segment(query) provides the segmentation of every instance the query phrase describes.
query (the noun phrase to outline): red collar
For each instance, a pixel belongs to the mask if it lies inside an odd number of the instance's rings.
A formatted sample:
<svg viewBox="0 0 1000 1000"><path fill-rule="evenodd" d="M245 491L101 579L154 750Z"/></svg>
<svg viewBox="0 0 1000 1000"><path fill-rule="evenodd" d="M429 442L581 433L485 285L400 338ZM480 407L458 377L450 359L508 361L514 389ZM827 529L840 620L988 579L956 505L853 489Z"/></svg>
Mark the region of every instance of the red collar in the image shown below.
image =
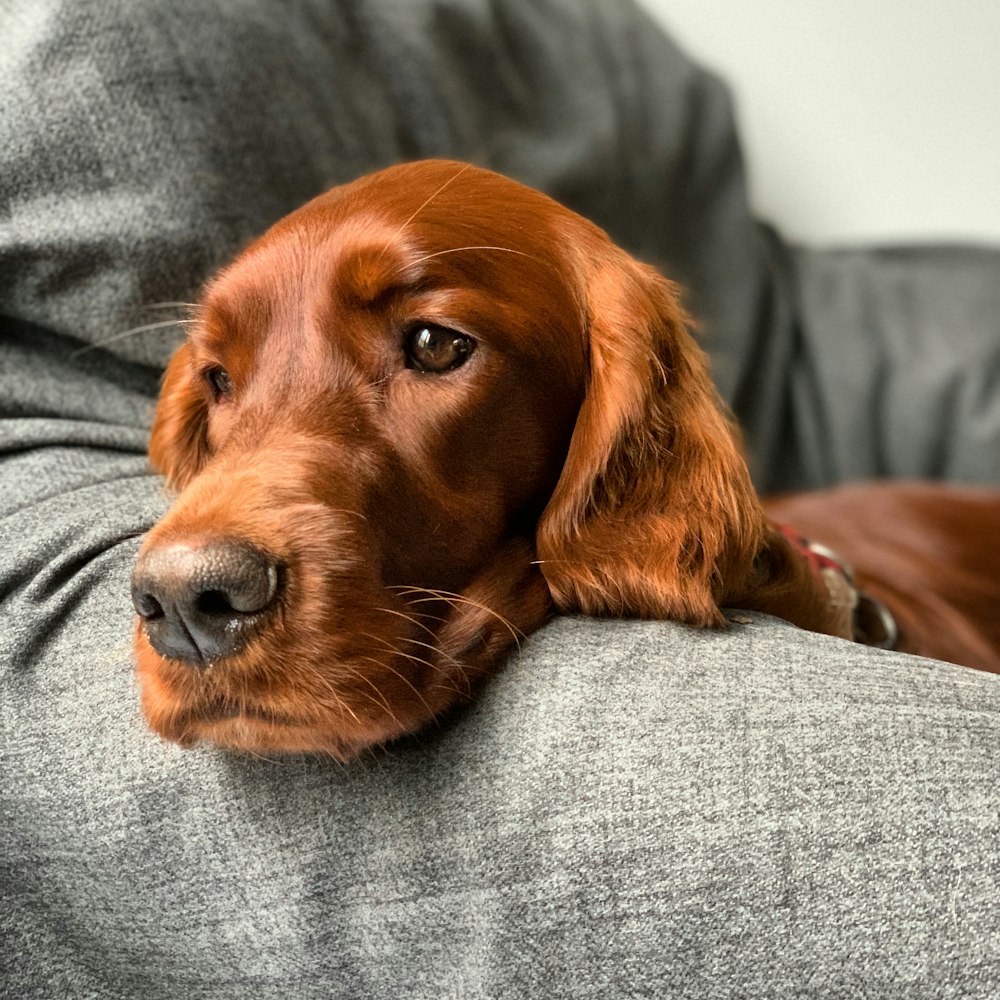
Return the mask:
<svg viewBox="0 0 1000 1000"><path fill-rule="evenodd" d="M835 552L822 544L809 540L789 524L778 524L777 528L806 561L814 575L823 581L831 596L831 603L841 605L845 599L851 604L849 628L854 641L879 648L896 649L899 636L898 627L892 614L882 602L857 588L852 567Z"/></svg>
<svg viewBox="0 0 1000 1000"><path fill-rule="evenodd" d="M778 529L805 559L814 573L820 574L823 569L832 569L839 573L853 586L854 582L853 572L849 565L834 551L819 543L812 542L790 525L786 524L778 524Z"/></svg>

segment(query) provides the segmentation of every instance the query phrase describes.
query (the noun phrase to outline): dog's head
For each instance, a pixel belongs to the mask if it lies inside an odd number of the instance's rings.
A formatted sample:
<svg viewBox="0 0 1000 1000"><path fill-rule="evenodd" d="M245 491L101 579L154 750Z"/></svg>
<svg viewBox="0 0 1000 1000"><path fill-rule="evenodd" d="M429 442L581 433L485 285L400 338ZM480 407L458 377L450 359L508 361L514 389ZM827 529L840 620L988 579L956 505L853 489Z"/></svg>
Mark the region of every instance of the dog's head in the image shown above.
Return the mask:
<svg viewBox="0 0 1000 1000"><path fill-rule="evenodd" d="M236 748L327 752L342 758L418 727L476 690L516 639L538 627L553 610L674 618L702 626L720 622L719 604L746 589L766 531L758 502L672 285L619 249L597 228L545 196L493 173L446 161L401 165L328 192L276 224L208 285L186 341L168 365L149 452L179 496L142 545L132 584L139 621L136 643L145 714L156 731L183 744L205 739Z"/></svg>

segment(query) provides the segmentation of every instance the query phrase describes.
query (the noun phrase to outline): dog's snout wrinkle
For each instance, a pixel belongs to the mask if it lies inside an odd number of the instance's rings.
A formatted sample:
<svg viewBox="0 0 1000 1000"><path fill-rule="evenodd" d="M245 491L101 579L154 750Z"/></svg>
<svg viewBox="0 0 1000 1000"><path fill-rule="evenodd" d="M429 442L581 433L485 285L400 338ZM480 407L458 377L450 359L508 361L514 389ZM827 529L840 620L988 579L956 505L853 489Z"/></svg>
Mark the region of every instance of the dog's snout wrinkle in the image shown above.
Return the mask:
<svg viewBox="0 0 1000 1000"><path fill-rule="evenodd" d="M245 541L222 539L199 545L179 543L151 549L140 556L132 576L132 600L151 644L162 656L201 666L237 652L264 614L273 606L279 590L280 566L276 559Z"/></svg>

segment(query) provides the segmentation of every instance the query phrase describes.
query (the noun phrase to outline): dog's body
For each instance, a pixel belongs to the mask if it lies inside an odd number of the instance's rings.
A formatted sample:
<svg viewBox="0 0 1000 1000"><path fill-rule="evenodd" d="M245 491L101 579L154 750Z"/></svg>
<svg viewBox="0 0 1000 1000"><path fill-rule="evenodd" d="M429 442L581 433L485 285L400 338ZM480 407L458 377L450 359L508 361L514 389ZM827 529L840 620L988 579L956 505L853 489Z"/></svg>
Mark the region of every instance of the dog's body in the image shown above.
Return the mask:
<svg viewBox="0 0 1000 1000"><path fill-rule="evenodd" d="M853 484L828 490L771 498L765 502L765 513L832 547L853 569L857 587L889 608L899 630L895 649L1000 673L1000 495L996 490L919 482Z"/></svg>
<svg viewBox="0 0 1000 1000"><path fill-rule="evenodd" d="M476 690L517 636L534 630L555 610L674 619L700 626L721 625L723 606L762 610L816 631L844 635L844 621L821 574L767 521L672 286L613 245L602 231L541 194L489 172L440 160L395 167L326 193L274 226L208 286L189 338L169 365L151 440L150 457L181 495L144 543L132 582L138 613L137 656L146 716L157 732L186 744L203 738L236 748L323 751L343 758L418 727Z"/></svg>

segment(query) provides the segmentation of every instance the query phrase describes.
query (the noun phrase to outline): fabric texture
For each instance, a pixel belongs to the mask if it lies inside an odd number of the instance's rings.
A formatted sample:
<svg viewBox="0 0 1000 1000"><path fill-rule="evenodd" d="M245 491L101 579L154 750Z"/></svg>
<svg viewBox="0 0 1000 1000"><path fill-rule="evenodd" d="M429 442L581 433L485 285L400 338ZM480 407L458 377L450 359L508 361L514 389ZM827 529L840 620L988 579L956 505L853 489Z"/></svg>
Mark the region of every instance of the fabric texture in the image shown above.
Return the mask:
<svg viewBox="0 0 1000 1000"><path fill-rule="evenodd" d="M985 247L955 246L820 252L806 249L794 250L792 299L797 316L795 349L788 376L789 434L775 473L775 487L800 488L880 476L903 478L921 477L1000 486L1000 252Z"/></svg>
<svg viewBox="0 0 1000 1000"><path fill-rule="evenodd" d="M395 160L434 154L474 159L550 191L690 287L722 390L745 418L760 483L789 485L886 472L996 481L1000 472L996 382L998 255L984 250L823 253L791 250L750 217L725 87L689 62L631 3L566 0L303 0L275 5L264 0L0 0L0 863L0 996L14 998L300 998L993 996L1000 978L999 679L955 667L866 649L742 613L726 631L699 632L672 624L559 619L526 642L476 705L422 734L347 766L306 757L268 760L163 744L144 727L133 677L128 579L139 538L169 502L143 455L160 369L179 336L168 326L120 337L129 328L170 321L212 269L276 218L326 187Z"/></svg>

